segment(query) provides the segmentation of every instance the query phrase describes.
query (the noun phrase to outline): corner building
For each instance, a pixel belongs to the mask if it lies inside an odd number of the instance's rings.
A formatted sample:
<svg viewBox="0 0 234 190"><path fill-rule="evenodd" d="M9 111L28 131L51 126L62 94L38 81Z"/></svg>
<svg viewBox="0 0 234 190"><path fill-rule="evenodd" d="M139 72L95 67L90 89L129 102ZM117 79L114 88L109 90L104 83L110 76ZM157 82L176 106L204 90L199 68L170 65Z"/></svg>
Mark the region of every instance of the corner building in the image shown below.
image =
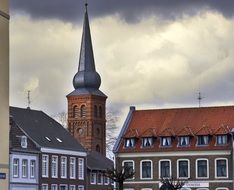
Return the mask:
<svg viewBox="0 0 234 190"><path fill-rule="evenodd" d="M156 109L154 110L136 110L135 107L131 107L114 148L117 167L127 166L132 168L135 172L135 177L124 182L124 190L156 190L160 189L162 178L169 178L178 179L185 182L182 190L233 190L233 142L234 114L234 106L222 106L220 107L188 108Z"/></svg>

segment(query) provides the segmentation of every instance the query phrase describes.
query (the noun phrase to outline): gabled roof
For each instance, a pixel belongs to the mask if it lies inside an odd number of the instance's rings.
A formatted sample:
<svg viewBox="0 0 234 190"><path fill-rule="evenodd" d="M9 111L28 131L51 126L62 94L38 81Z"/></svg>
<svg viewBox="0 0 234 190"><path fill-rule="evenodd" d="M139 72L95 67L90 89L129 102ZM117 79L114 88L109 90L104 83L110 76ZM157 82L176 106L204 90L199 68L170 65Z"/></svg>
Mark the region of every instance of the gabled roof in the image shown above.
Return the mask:
<svg viewBox="0 0 234 190"><path fill-rule="evenodd" d="M125 133L124 137L127 138L135 138L139 137L139 135L137 129L130 129Z"/></svg>
<svg viewBox="0 0 234 190"><path fill-rule="evenodd" d="M217 146L215 142L215 138L212 138L211 142L211 146L207 146L199 147L196 146L196 140L195 136L202 135L212 135L210 136L221 134L231 134L231 131L234 127L234 106L221 106L219 107L212 107L190 108L177 108L165 109L143 110L136 110L132 107L128 115L114 148L114 153L123 152L141 151L145 152L154 151L162 151L160 144L160 140L155 141L156 144L150 149L144 149L140 146L142 141L137 141L134 148L124 148L124 138L131 136L130 131L132 135L134 130L139 134L138 138L145 137L145 134L149 133L150 130L155 129L154 132L156 134L156 139L158 139L157 137L168 136L172 136L176 137L183 136L191 136L191 146L186 147L186 150L212 150L216 149L221 150L224 148L221 146ZM185 148L177 147L178 140L175 138L171 147L163 149L163 151L173 151L175 148L182 151L185 150ZM227 147L231 148L231 143L228 143Z"/></svg>
<svg viewBox="0 0 234 190"><path fill-rule="evenodd" d="M156 137L157 136L156 129L154 128L150 128L146 129L142 134L139 135L142 137Z"/></svg>
<svg viewBox="0 0 234 190"><path fill-rule="evenodd" d="M29 136L32 141L37 144L38 147L49 148L53 148L67 150L78 151L85 152L85 150L69 133L63 126L43 112L41 111L14 107L10 107L10 114L12 118L12 119L15 123L23 132Z"/></svg>
<svg viewBox="0 0 234 190"><path fill-rule="evenodd" d="M109 169L113 168L114 164L113 161L107 158L101 154L97 152L91 151L92 152L88 152L87 157L87 166L89 170L106 171L104 170Z"/></svg>

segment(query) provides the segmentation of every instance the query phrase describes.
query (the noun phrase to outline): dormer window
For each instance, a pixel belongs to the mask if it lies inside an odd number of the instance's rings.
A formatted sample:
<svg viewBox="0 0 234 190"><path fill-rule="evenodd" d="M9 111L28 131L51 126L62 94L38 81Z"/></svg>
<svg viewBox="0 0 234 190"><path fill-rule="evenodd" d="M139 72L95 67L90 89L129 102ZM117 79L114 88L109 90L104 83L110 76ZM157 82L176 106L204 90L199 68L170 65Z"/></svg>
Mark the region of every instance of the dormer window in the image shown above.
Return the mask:
<svg viewBox="0 0 234 190"><path fill-rule="evenodd" d="M189 146L190 141L190 137L188 136L182 136L180 137L179 138L179 146Z"/></svg>
<svg viewBox="0 0 234 190"><path fill-rule="evenodd" d="M142 147L151 147L153 144L153 138L151 137L143 137L142 140Z"/></svg>
<svg viewBox="0 0 234 190"><path fill-rule="evenodd" d="M21 147L23 148L27 148L27 137L25 136L21 136Z"/></svg>
<svg viewBox="0 0 234 190"><path fill-rule="evenodd" d="M226 135L217 135L216 137L216 141L217 145L223 145L227 144L228 140L228 136Z"/></svg>
<svg viewBox="0 0 234 190"><path fill-rule="evenodd" d="M125 141L125 146L126 148L130 148L135 146L135 138L126 138Z"/></svg>
<svg viewBox="0 0 234 190"><path fill-rule="evenodd" d="M209 136L207 135L202 135L198 136L197 146L198 145L208 145L209 141Z"/></svg>
<svg viewBox="0 0 234 190"><path fill-rule="evenodd" d="M166 147L171 146L171 137L161 137L161 145L162 147Z"/></svg>

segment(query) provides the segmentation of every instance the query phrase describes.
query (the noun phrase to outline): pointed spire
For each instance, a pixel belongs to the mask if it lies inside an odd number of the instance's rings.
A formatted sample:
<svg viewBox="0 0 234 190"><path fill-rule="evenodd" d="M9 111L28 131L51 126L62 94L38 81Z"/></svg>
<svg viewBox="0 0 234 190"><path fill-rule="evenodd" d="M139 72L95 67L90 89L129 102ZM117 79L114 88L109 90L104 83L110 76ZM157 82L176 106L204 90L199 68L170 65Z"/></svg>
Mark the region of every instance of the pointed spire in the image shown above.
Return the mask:
<svg viewBox="0 0 234 190"><path fill-rule="evenodd" d="M73 80L73 85L75 89L84 88L90 88L99 89L101 83L101 79L95 68L95 64L93 52L91 36L90 31L89 21L87 8L88 4L86 2L85 5L85 11L83 27L82 41L81 43L80 54L78 71L74 77Z"/></svg>

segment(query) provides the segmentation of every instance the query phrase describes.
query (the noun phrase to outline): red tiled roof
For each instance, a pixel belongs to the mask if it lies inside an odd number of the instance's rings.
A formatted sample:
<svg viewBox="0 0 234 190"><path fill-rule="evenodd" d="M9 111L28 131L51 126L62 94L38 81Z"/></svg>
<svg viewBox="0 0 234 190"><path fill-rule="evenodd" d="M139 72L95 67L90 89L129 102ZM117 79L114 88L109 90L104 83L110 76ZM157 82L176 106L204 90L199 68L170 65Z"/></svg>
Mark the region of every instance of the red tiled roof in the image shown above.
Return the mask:
<svg viewBox="0 0 234 190"><path fill-rule="evenodd" d="M159 142L159 136L175 136L174 145L170 148L165 149L165 151L171 151L178 147L176 142L178 142L177 137L180 136L186 136L188 135L192 137L191 146L186 149L193 150L195 146L197 150L198 149L204 150L217 149L221 149L224 147L217 147L215 141L215 137L211 139L212 146L204 147L196 147L196 135L209 135L213 136L219 134L230 134L232 128L234 128L234 106L222 106L218 107L189 108L156 109L154 110L137 110L133 111L132 117L130 122L128 126L127 133L124 134L123 137L128 136L129 130L137 131L139 141L138 139L134 151L157 151L160 149ZM140 138L145 136L147 134L153 129L157 139L154 148L150 150L142 149L140 144L141 142ZM121 152L128 152L133 150L128 149L128 150L123 147L123 140L119 150ZM227 145L231 147L231 142Z"/></svg>
<svg viewBox="0 0 234 190"><path fill-rule="evenodd" d="M137 129L131 129L127 130L127 131L124 136L124 138L135 138L139 137L139 135Z"/></svg>
<svg viewBox="0 0 234 190"><path fill-rule="evenodd" d="M147 129L139 136L144 137L156 137L157 136L156 129L154 128L149 128Z"/></svg>

